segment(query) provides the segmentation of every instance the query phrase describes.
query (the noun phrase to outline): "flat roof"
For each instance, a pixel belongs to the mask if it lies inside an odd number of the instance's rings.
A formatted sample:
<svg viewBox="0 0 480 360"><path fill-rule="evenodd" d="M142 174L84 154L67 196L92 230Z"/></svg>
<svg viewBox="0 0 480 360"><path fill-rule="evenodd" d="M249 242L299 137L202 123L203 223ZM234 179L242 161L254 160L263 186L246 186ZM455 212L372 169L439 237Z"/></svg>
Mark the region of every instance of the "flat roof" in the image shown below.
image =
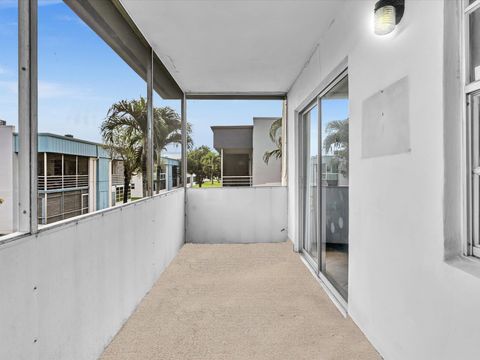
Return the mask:
<svg viewBox="0 0 480 360"><path fill-rule="evenodd" d="M215 126L211 126L211 128L212 130L217 129L248 129L253 128L253 125L217 125Z"/></svg>

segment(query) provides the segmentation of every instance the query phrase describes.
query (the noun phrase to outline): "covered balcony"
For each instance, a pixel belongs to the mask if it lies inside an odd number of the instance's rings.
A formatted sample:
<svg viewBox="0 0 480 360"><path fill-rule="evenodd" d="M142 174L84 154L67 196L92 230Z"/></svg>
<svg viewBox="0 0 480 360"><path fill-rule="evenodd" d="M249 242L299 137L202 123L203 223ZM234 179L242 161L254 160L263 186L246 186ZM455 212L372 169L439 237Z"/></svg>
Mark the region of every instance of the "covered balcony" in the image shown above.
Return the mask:
<svg viewBox="0 0 480 360"><path fill-rule="evenodd" d="M479 168L480 138L480 0L168 1L130 0L10 0L0 5L0 20L6 24L0 40L11 33L18 48L18 71L11 82L0 58L0 90L14 94L15 102L0 99L0 117L11 103L18 104L18 130L0 121L0 360L247 359L308 359L467 360L479 358L480 246ZM220 187L196 187L201 169L188 166L194 162L191 124L198 101L278 101L279 113L254 113L252 125L206 125L221 158ZM99 142L42 133L42 119L55 117L62 104L54 97L74 99L78 107L54 123L61 134L68 121L87 137L91 119L79 116L84 100L111 101L95 124ZM76 71L88 70L98 79L115 67L134 79L140 90L131 102L112 98L116 90L131 91L114 73L110 84L96 83L102 94L59 86L42 77L47 72L81 82ZM63 44L68 51L80 48L88 35L96 40L75 54L83 64L68 71L59 71L64 61L50 44ZM49 215L49 198L71 189L79 191L75 198L62 195L61 212ZM80 26L78 41L60 41L72 22ZM214 184L213 157L197 162L209 169ZM12 8L17 9L13 20L5 15ZM54 13L54 6L64 6L65 13ZM64 27L50 26L53 20L64 22ZM176 100L176 106L155 106ZM167 154L174 143L179 153Z"/></svg>

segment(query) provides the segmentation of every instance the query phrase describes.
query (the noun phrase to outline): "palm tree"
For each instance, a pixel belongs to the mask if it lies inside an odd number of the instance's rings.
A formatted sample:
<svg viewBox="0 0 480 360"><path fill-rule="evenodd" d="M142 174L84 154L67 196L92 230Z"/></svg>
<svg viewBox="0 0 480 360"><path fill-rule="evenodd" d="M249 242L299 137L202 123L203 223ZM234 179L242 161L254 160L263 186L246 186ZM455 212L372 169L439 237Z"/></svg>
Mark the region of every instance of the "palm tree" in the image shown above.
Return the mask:
<svg viewBox="0 0 480 360"><path fill-rule="evenodd" d="M141 167L141 163L139 160L140 156L139 155L140 149L138 145L136 137L131 138L125 128L120 128L104 134L104 141L107 147L110 151L112 159L119 159L123 161L124 177L123 200L125 204L128 200L128 193L132 177Z"/></svg>
<svg viewBox="0 0 480 360"><path fill-rule="evenodd" d="M220 155L216 152L210 151L209 153L204 156L201 160L202 163L205 169L205 171L208 175L212 184L214 184L214 178L216 178L220 177L220 175L221 169L220 171L221 164Z"/></svg>
<svg viewBox="0 0 480 360"><path fill-rule="evenodd" d="M348 118L344 120L337 120L329 122L325 128L326 136L323 141L323 147L325 152L328 153L332 151L338 164L339 171L343 176L348 176L349 160L349 120Z"/></svg>
<svg viewBox="0 0 480 360"><path fill-rule="evenodd" d="M143 177L143 189L144 197L146 194L146 163L147 127L147 100L142 96L139 100L122 100L112 105L107 114L107 117L101 125L102 136L107 144L116 139L115 132L121 133L124 138L128 138L130 145L134 151L136 158L137 171L142 171ZM174 110L169 107L153 108L153 134L154 156L159 164L158 153L165 149L167 145L176 143L181 145L181 121L180 117ZM187 123L187 141L191 145L191 128ZM126 145L122 141L119 145Z"/></svg>
<svg viewBox="0 0 480 360"><path fill-rule="evenodd" d="M278 118L278 119L274 121L271 125L269 132L269 136L272 142L276 145L276 149L269 151L264 152L263 160L267 165L269 161L272 156L278 159L282 157L282 118Z"/></svg>

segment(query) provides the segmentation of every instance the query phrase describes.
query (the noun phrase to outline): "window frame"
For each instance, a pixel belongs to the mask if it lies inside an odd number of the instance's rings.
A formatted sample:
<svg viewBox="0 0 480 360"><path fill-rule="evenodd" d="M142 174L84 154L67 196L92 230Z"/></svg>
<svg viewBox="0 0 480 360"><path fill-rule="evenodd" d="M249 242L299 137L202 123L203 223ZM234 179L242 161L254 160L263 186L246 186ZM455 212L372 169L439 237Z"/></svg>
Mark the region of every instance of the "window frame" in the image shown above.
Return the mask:
<svg viewBox="0 0 480 360"><path fill-rule="evenodd" d="M463 12L461 16L462 20L462 39L461 44L463 48L461 51L463 57L462 86L464 90L462 98L462 105L465 122L466 166L465 178L466 178L465 200L467 218L466 223L466 234L465 255L472 256L480 258L480 149L480 123L474 124L473 109L472 105L474 97L480 97L480 80L471 80L470 31L469 25L470 15L476 11L480 12L480 0L477 0L470 4L468 0L462 0L462 6Z"/></svg>

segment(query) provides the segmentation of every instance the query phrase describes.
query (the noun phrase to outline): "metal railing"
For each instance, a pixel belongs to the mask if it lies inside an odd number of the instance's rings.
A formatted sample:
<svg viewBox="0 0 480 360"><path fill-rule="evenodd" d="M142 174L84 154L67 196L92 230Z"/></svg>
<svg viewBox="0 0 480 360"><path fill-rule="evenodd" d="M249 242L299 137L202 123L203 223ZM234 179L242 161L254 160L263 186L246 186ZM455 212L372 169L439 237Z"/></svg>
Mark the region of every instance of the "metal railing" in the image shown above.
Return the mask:
<svg viewBox="0 0 480 360"><path fill-rule="evenodd" d="M252 176L223 176L222 179L222 186L252 186Z"/></svg>
<svg viewBox="0 0 480 360"><path fill-rule="evenodd" d="M73 188L88 187L88 175L54 175L52 176L38 176L38 189L44 191L49 190L53 190Z"/></svg>

